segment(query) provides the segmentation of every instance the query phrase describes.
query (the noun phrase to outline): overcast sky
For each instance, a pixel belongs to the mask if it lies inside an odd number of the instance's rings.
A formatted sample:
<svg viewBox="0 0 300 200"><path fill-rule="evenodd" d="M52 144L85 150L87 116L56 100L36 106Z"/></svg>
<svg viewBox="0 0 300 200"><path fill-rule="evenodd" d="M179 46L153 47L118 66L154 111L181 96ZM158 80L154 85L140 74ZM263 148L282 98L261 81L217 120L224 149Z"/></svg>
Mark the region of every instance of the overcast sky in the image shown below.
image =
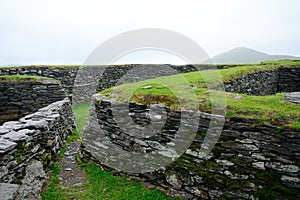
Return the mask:
<svg viewBox="0 0 300 200"><path fill-rule="evenodd" d="M183 34L196 42L211 56L231 49L240 46L248 47L271 54L286 54L300 56L300 0L188 0L184 1L168 0L107 0L103 1L99 0L16 0L0 0L0 65L9 64L82 64L90 53L99 45L107 39L123 32L141 28L160 28L172 30ZM164 63L174 59L163 54L156 54L150 51L133 55L129 55L127 60L137 58L137 61L151 57Z"/></svg>

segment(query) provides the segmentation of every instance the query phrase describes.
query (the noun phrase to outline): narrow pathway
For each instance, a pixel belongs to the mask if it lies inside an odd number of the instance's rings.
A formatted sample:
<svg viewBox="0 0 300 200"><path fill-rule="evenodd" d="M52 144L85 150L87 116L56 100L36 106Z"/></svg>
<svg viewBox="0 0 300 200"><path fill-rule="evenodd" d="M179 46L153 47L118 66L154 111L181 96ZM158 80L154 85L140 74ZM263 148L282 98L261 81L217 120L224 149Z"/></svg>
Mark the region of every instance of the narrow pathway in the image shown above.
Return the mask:
<svg viewBox="0 0 300 200"><path fill-rule="evenodd" d="M59 176L60 182L58 186L68 192L68 195L73 196L71 195L75 193L82 192L84 189L83 184L87 182L86 178L85 177L85 171L80 169L76 162L76 153L78 152L80 145L80 140L76 140L71 143L67 145L67 149L65 153L64 152L64 157L60 160L59 165L60 171ZM75 200L75 198L70 198L70 200Z"/></svg>

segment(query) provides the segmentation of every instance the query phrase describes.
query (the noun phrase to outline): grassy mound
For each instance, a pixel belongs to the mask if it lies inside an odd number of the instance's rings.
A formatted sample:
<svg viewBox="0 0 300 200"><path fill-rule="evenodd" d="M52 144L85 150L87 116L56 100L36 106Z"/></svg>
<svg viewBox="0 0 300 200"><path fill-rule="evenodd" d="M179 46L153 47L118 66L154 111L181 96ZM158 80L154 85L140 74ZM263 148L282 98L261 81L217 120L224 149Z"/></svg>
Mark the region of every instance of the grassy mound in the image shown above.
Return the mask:
<svg viewBox="0 0 300 200"><path fill-rule="evenodd" d="M121 85L102 91L101 94L111 98L115 98L119 101L130 100L139 103L147 104L158 103L171 107L173 109L190 109L196 106L199 111L211 113L212 104L218 104L220 98L225 98L226 106L226 117L239 116L247 118L255 118L266 124L270 124L280 126L287 126L295 129L300 130L300 106L286 101L282 93L269 96L253 96L242 94L234 94L208 89L219 84L220 80L226 83L239 78L246 74L249 74L261 71L274 70L284 67L288 68L295 67L300 68L300 61L280 61L278 62L266 62L259 65L238 66L217 71L215 70L208 70L162 77L135 83ZM211 99L212 95L218 98Z"/></svg>

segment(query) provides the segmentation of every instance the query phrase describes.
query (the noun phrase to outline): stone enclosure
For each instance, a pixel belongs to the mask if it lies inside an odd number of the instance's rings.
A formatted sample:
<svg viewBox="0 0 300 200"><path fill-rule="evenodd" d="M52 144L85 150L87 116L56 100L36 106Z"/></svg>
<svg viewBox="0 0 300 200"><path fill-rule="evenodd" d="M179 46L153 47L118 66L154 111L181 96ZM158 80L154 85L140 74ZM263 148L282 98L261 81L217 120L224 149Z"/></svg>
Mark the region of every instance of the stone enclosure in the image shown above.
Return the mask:
<svg viewBox="0 0 300 200"><path fill-rule="evenodd" d="M170 111L167 107L163 107L167 112L167 118L163 128L152 137L144 138L134 137L132 133L123 131L132 129L131 124L126 127L127 123L117 124L113 112L126 105L119 104L112 106L112 101L95 94L95 100L92 104L95 108L95 113L91 113L86 131L83 140L82 157L94 160L107 169L113 168L119 172L122 168L113 167L118 165L107 161L112 160L119 162L126 158L132 167L137 168L144 165L146 161L151 161L148 153L165 155L165 159L178 158L172 154L177 149L172 149L172 144L180 126L191 127L197 125L197 134L190 147L172 164L150 173L127 174L151 187L155 186L165 192L174 196L178 195L185 199L258 199L295 199L299 198L300 178L300 132L289 129L280 130L272 126L260 125L258 121L235 117L226 122L221 135L216 145L209 154L205 154L201 148L208 130L210 121L212 117L210 114L198 112L191 114L191 116L199 116L199 124L191 119L181 119L182 113L187 111ZM154 117L150 115L147 106L130 103L129 116L140 125L149 124ZM134 152L143 154L142 161L135 161L133 156L129 156ZM170 150L165 152L166 146ZM155 113L156 117L161 114ZM121 167L125 169L125 164Z"/></svg>
<svg viewBox="0 0 300 200"><path fill-rule="evenodd" d="M33 77L27 78L23 76L17 78L1 77L0 82L0 174L0 199L40 199L41 190L46 179L46 174L52 167L65 141L66 137L72 133L75 127L74 116L72 108L72 103L66 91L58 80L39 77Z"/></svg>
<svg viewBox="0 0 300 200"><path fill-rule="evenodd" d="M100 95L95 95L91 106L90 115L83 140L81 156L88 160L92 159L105 168L131 177L142 182L149 188L155 187L174 197L179 196L185 199L300 199L300 132L286 128L282 130L274 126L263 125L257 120L253 120L237 117L233 117L226 121L218 141L210 153L206 154L201 147L207 135L210 121L216 117L206 113L196 112L190 116L200 116L197 122L197 133L189 148L177 159L176 150L173 146L175 135L179 133L180 126L191 127L195 126L195 121L191 119L185 120L181 118L182 114L191 111L171 111L166 106L161 109L167 111L166 122L163 126L154 136L147 138L136 137L136 130L141 130L138 126L144 127L152 123L155 118L163 119L164 115L160 113L150 114L150 109L144 105L131 103L119 104L113 99L108 99ZM226 92L244 93L252 95L270 95L279 92L291 92L300 91L300 68L281 68L274 70L267 70L249 74L225 84ZM157 158L164 160L173 159L177 160L153 172L127 173L126 163L130 163L129 168L142 169L143 165L155 165L148 155L164 155ZM134 128L128 119L118 119L114 112L118 115L121 108L129 105L129 117L135 124ZM135 159L135 154L141 154L141 161ZM112 161L123 163L122 167Z"/></svg>
<svg viewBox="0 0 300 200"><path fill-rule="evenodd" d="M56 159L62 146L65 142L66 137L71 134L75 126L74 123L74 117L70 100L66 98L39 109L38 111L23 117L17 121L13 121L5 122L0 128L0 188L1 198L6 199L38 199L44 182L46 178L45 172L51 169L53 163Z"/></svg>
<svg viewBox="0 0 300 200"><path fill-rule="evenodd" d="M152 117L149 108L143 105L131 103L129 111L130 118L139 126L144 126L151 123L156 116L159 120L165 117L166 121L162 129L151 138L137 138L120 128L113 114L111 106L112 100L95 95L91 107L91 112L83 140L81 152L82 159L92 159L105 168L120 173L125 173L116 168L112 168L104 159L111 155L107 154L109 148L122 152L136 153L162 152L166 145L171 145L181 124L188 126L197 126L196 136L193 140L190 147L177 159L169 165L150 173L136 173L127 175L142 182L149 188L155 187L172 196L180 196L185 199L300 199L300 132L289 129L280 130L272 126L261 125L258 121L235 117L226 122L221 135L216 145L208 155L201 152L201 146L207 133L209 123L214 116L206 113L196 112L192 116L198 116L197 120L189 120L181 121L181 116L191 111L171 111L166 107L159 107L168 114L157 113ZM115 85L143 80L155 77L204 69L211 69L211 66L186 66L160 65L159 69L167 67L151 75L144 65L125 65L123 66L91 66L82 68L76 67L50 67L44 66L34 67L0 68L0 76L7 75L35 75L49 77L57 80L18 83L10 82L0 82L0 144L0 193L4 199L34 199L38 198L47 171L55 160L66 138L75 128L72 104L77 104L89 101L92 94ZM278 69L253 73L224 84L226 91L254 95L269 95L278 92L295 92L300 91L300 68L278 68ZM143 73L139 74L129 74L130 70L140 68ZM168 153L162 153L166 159L173 159L172 154ZM152 71L159 66L150 66ZM121 77L127 74L131 79ZM134 132L131 126L126 129ZM97 128L102 128L101 135ZM228 66L219 66L220 69ZM126 127L126 121L122 124Z"/></svg>

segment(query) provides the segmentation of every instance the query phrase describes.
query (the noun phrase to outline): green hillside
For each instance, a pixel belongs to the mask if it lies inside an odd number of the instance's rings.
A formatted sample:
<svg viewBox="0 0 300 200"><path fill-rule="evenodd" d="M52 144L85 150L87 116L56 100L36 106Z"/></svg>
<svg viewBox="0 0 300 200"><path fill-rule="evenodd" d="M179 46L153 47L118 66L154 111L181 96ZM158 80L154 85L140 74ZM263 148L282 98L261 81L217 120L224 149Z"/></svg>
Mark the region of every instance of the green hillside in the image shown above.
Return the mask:
<svg viewBox="0 0 300 200"><path fill-rule="evenodd" d="M225 83L238 78L246 74L266 70L274 70L280 67L300 67L300 61L282 61L280 62L267 62L260 65L241 66L227 69L219 70L219 74L214 70L207 70L199 72L194 72L157 78L140 82L118 86L102 91L101 94L111 98L115 98L119 101L130 100L139 103L148 104L159 103L171 107L171 109L194 109L196 105L198 110L211 113L212 104L218 104L224 97L226 104L226 117L239 116L258 119L262 122L267 124L271 124L279 126L288 126L296 129L300 129L300 105L291 103L284 98L284 94L280 93L268 96L253 96L242 94L235 94L223 92L216 90L209 90L208 85L211 87L218 85L221 78ZM216 98L211 99L212 95Z"/></svg>

